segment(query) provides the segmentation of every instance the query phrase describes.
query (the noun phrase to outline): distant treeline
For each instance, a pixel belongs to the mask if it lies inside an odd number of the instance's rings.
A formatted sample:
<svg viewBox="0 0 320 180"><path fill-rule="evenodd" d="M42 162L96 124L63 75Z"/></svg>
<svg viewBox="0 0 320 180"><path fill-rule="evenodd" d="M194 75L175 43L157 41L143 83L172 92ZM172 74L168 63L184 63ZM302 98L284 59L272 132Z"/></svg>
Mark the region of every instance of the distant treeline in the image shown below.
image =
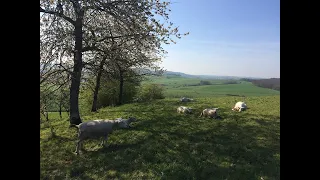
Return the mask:
<svg viewBox="0 0 320 180"><path fill-rule="evenodd" d="M183 77L179 74L170 74L166 75L166 77L167 79L179 77Z"/></svg>
<svg viewBox="0 0 320 180"><path fill-rule="evenodd" d="M196 86L211 85L215 85L211 82L206 80L202 80L198 83L192 84L185 84L182 86ZM239 82L235 80L227 80L225 81L218 84L238 84Z"/></svg>
<svg viewBox="0 0 320 180"><path fill-rule="evenodd" d="M267 88L276 90L280 91L280 78L275 78L265 79L261 79L255 80L257 79L250 79L244 78L240 80L251 82L255 85L259 87Z"/></svg>

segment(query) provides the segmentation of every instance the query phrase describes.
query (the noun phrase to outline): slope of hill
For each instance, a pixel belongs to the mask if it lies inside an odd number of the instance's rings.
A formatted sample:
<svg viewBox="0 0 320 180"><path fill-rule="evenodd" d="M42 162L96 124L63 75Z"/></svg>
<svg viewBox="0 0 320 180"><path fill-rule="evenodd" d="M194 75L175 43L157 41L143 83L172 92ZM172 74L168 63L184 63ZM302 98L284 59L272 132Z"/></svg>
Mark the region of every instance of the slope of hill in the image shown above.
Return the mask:
<svg viewBox="0 0 320 180"><path fill-rule="evenodd" d="M138 121L133 123L133 128L115 130L110 136L107 142L107 147L100 146L100 140L88 140L84 142L84 151L78 156L74 154L76 143L77 130L68 128L69 123L65 113L62 120L56 112L49 115L51 124L57 136L50 138L50 129L45 123L41 124L40 133L40 179L68 179L72 180L81 179L152 179L156 180L167 179L261 179L280 179L280 96L263 97L247 97L247 102L249 109L241 113L231 111L232 106L239 99L235 97L203 98L187 104L194 108L194 114L188 115L177 114L176 108L183 104L176 99L167 99L141 103L128 104L118 107L111 107L100 109L98 113L81 114L84 122L93 119L107 118L112 119L120 117L126 118L130 116L136 117ZM199 117L201 110L212 106L218 107L222 120L217 120Z"/></svg>

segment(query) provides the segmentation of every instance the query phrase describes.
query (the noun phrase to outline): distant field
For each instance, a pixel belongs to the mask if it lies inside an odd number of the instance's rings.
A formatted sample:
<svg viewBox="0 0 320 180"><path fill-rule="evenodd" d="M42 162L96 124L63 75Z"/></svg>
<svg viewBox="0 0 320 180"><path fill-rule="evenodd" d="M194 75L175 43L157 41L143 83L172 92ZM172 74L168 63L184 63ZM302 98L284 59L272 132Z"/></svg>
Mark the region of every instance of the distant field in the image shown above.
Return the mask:
<svg viewBox="0 0 320 180"><path fill-rule="evenodd" d="M142 83L151 83L162 84L165 89L165 96L170 98L171 97L177 97L185 96L193 98L204 97L229 96L261 96L280 95L280 91L264 88L258 87L254 85L250 82L242 81L233 81L238 83L236 84L225 84L232 81L229 80L209 80L188 78L178 77L169 77L171 78L163 77L153 77L148 80ZM199 86L200 81L209 81L212 85L203 85Z"/></svg>

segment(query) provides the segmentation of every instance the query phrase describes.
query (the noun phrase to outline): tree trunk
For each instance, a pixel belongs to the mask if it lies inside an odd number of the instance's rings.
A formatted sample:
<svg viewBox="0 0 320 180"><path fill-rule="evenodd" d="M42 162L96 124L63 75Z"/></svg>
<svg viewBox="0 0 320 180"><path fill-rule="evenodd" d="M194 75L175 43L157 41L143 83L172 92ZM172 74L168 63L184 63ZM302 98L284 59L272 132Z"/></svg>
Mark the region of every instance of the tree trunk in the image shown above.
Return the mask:
<svg viewBox="0 0 320 180"><path fill-rule="evenodd" d="M119 92L119 103L117 104L122 105L123 101L123 86L124 84L123 73L120 69L120 77Z"/></svg>
<svg viewBox="0 0 320 180"><path fill-rule="evenodd" d="M81 123L82 123L82 121L80 117L79 106L79 93L81 77L82 68L83 64L82 59L82 47L83 47L82 43L83 37L82 31L83 21L82 23L83 17L83 12L79 12L78 17L77 17L74 31L75 37L75 45L74 60L74 64L73 71L71 75L70 99L70 124L74 124L77 125Z"/></svg>
<svg viewBox="0 0 320 180"><path fill-rule="evenodd" d="M94 91L92 106L91 112L96 112L97 110L97 101L98 93L100 85L100 80L101 76L99 71L96 81L96 85Z"/></svg>
<svg viewBox="0 0 320 180"><path fill-rule="evenodd" d="M49 120L48 111L45 112L46 121L48 122Z"/></svg>
<svg viewBox="0 0 320 180"><path fill-rule="evenodd" d="M99 67L98 75L97 76L96 83L94 91L93 100L91 112L96 112L97 110L97 102L98 92L100 87L100 83L103 70L103 66L105 61L105 57L101 62L100 66Z"/></svg>
<svg viewBox="0 0 320 180"><path fill-rule="evenodd" d="M60 99L59 107L59 111L60 119L62 119L62 99Z"/></svg>

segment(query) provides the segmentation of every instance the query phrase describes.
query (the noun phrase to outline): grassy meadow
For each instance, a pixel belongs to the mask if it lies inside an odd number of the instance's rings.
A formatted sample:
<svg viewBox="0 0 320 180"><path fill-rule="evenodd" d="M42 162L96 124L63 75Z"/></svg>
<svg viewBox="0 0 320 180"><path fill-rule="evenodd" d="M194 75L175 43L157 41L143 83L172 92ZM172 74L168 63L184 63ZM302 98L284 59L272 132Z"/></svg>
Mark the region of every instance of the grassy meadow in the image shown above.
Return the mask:
<svg viewBox="0 0 320 180"><path fill-rule="evenodd" d="M166 85L165 99L144 103L137 103L127 104L117 107L109 107L101 109L96 113L85 113L81 115L83 121L101 118L113 118L133 116L139 120L132 124L133 128L116 130L109 136L108 147L101 147L99 140L89 140L84 143L85 151L78 156L74 154L77 137L77 129L68 129L69 123L66 113L61 120L58 113L49 113L50 124L56 134L54 138L50 136L50 129L48 123L42 123L40 129L40 179L150 179L196 179L233 180L237 179L246 180L273 180L280 179L280 97L279 92L254 86L246 81L238 84L225 84L220 80L212 80L212 85L200 86L183 86L183 84L197 83L201 80L193 79L177 78L165 79L158 78L150 81ZM219 107L219 113L223 120L217 120L199 117L201 110L212 107ZM231 111L235 103L244 98L225 94L240 95L245 95L247 104L249 109L240 113ZM182 104L194 108L194 113L190 115L177 114L176 108ZM195 102L181 103L177 97L185 96L196 98Z"/></svg>

